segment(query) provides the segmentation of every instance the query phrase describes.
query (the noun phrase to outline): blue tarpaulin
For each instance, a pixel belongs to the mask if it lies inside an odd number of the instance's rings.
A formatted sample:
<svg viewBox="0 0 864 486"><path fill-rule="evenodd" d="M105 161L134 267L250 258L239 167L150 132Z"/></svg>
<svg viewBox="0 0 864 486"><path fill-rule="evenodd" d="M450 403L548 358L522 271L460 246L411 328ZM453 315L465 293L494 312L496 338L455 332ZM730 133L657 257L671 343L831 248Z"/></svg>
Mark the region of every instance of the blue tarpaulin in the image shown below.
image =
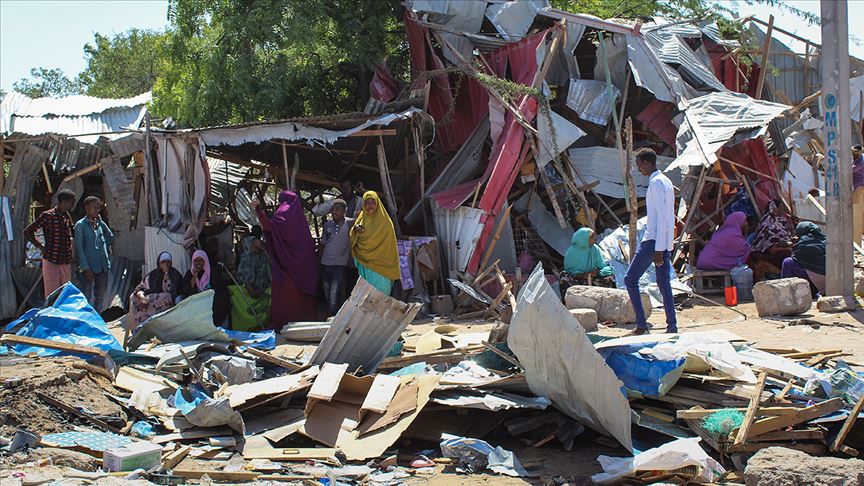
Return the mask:
<svg viewBox="0 0 864 486"><path fill-rule="evenodd" d="M106 351L114 350L122 351L122 346L108 329L106 323L88 302L85 296L70 282L51 295L56 297L50 306L38 309L32 309L5 327L6 332L11 332L18 328L17 335L94 347ZM33 353L40 356L50 356L69 354L64 351L18 344L10 347L15 353L23 355Z"/></svg>
<svg viewBox="0 0 864 486"><path fill-rule="evenodd" d="M275 331L271 330L258 332L236 331L235 330L223 329L230 339L239 341L252 347L263 350L271 350L275 348L276 342Z"/></svg>
<svg viewBox="0 0 864 486"><path fill-rule="evenodd" d="M679 379L683 370L685 359L660 360L649 354L643 354L638 351L647 347L651 347L657 343L646 344L641 343L632 345L623 345L599 349L598 351L625 386L629 390L652 396L663 396Z"/></svg>

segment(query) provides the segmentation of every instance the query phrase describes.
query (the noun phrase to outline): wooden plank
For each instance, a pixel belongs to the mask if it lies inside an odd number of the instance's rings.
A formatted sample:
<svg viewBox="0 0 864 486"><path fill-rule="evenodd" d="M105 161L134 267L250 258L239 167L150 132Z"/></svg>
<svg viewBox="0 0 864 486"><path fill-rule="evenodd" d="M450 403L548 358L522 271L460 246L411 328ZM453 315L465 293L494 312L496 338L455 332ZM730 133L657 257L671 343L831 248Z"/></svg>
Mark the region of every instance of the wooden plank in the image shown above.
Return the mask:
<svg viewBox="0 0 864 486"><path fill-rule="evenodd" d="M760 74L758 78L755 95L755 99L761 99L766 74L768 73L767 64L770 51L774 26L774 16L770 15L767 27L760 65Z"/></svg>
<svg viewBox="0 0 864 486"><path fill-rule="evenodd" d="M849 416L844 422L839 433L831 446L831 451L835 452L840 450L846 437L853 427L861 410L864 405L864 394L862 394L851 411Z"/></svg>
<svg viewBox="0 0 864 486"><path fill-rule="evenodd" d="M64 351L75 353L95 355L105 358L108 354L104 351L94 347L69 343L44 339L6 334L0 337L0 343L5 344L20 344Z"/></svg>
<svg viewBox="0 0 864 486"><path fill-rule="evenodd" d="M751 440L754 442L777 441L789 441L812 440L819 440L824 442L826 433L823 429L804 429L802 430L794 430L770 432L754 438Z"/></svg>
<svg viewBox="0 0 864 486"><path fill-rule="evenodd" d="M238 341L234 341L232 344L236 346L245 346L246 348L244 352L253 356L259 360L267 362L271 364L285 368L292 372L297 372L302 366L290 362L281 358L272 355L264 351L259 350Z"/></svg>
<svg viewBox="0 0 864 486"><path fill-rule="evenodd" d="M523 369L522 366L517 359L500 350L496 347L492 345L485 341L483 341L482 344L486 349L492 352L497 355L503 359L520 368Z"/></svg>
<svg viewBox="0 0 864 486"><path fill-rule="evenodd" d="M733 445L739 445L744 443L747 439L751 427L756 417L756 415L767 376L766 372L760 372L755 389L751 397L749 405L742 424L739 428Z"/></svg>
<svg viewBox="0 0 864 486"><path fill-rule="evenodd" d="M824 416L842 409L844 406L844 402L842 398L835 398L804 408L795 414L768 418L757 421L750 427L749 436L754 437L786 427L798 424Z"/></svg>
<svg viewBox="0 0 864 486"><path fill-rule="evenodd" d="M169 470L174 468L178 464L187 456L191 449L191 446L181 446L181 447L164 456L162 459L162 464L164 468Z"/></svg>
<svg viewBox="0 0 864 486"><path fill-rule="evenodd" d="M391 136L395 136L397 132L396 129L365 129L348 135L348 137L368 137Z"/></svg>
<svg viewBox="0 0 864 486"><path fill-rule="evenodd" d="M801 443L779 442L750 442L738 446L734 446L729 449L730 452L742 452L753 453L769 447L781 447L801 451L813 455L820 455L826 453L826 446L818 443Z"/></svg>
<svg viewBox="0 0 864 486"><path fill-rule="evenodd" d="M696 407L686 410L679 410L675 413L677 418L687 420L691 420L701 419L707 416L720 411L733 411L746 412L749 407L745 407L716 409L703 409L700 407ZM793 415L800 412L801 408L791 407L762 407L758 409L757 416L774 416Z"/></svg>

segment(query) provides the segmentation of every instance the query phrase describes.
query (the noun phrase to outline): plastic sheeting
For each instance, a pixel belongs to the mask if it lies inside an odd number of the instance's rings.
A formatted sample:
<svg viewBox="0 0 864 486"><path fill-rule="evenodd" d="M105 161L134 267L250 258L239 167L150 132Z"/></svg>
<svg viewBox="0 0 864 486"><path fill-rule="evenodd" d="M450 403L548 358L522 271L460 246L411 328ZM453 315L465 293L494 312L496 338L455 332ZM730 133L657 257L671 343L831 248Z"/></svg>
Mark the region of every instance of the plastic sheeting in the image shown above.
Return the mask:
<svg viewBox="0 0 864 486"><path fill-rule="evenodd" d="M123 349L120 344L108 329L106 323L90 305L84 295L70 282L51 295L56 296L50 306L39 309L32 309L5 327L8 333L20 326L24 325L15 333L18 335L93 347L106 351ZM69 354L64 351L18 344L10 347L15 353L23 355L34 353L39 356L51 356Z"/></svg>
<svg viewBox="0 0 864 486"><path fill-rule="evenodd" d="M700 467L700 475L694 479L700 482L715 482L726 470L716 461L709 456L699 445L701 438L689 438L679 439L655 448L647 450L632 457L611 457L603 455L598 457L598 461L604 469L603 473L595 474L590 478L597 484L614 484L626 476L638 471L668 471L690 466Z"/></svg>
<svg viewBox="0 0 864 486"><path fill-rule="evenodd" d="M647 346L643 344L633 344L602 348L598 351L628 390L651 396L664 396L678 381L683 371L686 357L671 357L662 359L642 351Z"/></svg>

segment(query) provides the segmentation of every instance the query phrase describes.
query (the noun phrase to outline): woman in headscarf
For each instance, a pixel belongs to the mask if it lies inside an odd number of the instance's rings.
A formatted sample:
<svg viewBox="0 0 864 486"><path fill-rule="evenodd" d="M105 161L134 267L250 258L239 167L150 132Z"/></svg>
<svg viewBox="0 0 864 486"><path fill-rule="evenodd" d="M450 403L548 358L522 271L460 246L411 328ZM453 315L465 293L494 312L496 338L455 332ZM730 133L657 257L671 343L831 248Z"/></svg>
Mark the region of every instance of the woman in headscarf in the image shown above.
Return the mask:
<svg viewBox="0 0 864 486"><path fill-rule="evenodd" d="M271 217L267 216L257 201L253 202L264 234L271 265L272 281L271 327L278 330L287 323L292 322L317 320L317 311L314 297L318 284L318 261L315 254L315 245L299 198L294 192L285 190L279 194L279 204Z"/></svg>
<svg viewBox="0 0 864 486"><path fill-rule="evenodd" d="M723 225L714 233L706 247L700 253L695 267L702 270L730 270L747 262L751 249L745 238L745 234L747 223L747 217L745 213L738 211L730 214L726 219Z"/></svg>
<svg viewBox="0 0 864 486"><path fill-rule="evenodd" d="M186 272L183 278L183 287L182 294L184 298L208 290L213 290L214 294L212 306L214 325L223 326L227 324L228 317L230 310L230 302L226 284L219 269L212 269L209 256L205 250L196 250L192 256L192 268Z"/></svg>
<svg viewBox="0 0 864 486"><path fill-rule="evenodd" d="M267 256L264 242L257 236L251 238L245 251L241 256L240 261L236 274L236 285L229 286L228 291L230 295L231 313L231 327L235 330L245 331L258 330L268 325L270 321L271 299L271 288L272 282L270 262Z"/></svg>
<svg viewBox="0 0 864 486"><path fill-rule="evenodd" d="M776 199L769 202L753 238L752 247L749 263L754 273L754 281L762 281L767 273L779 274L784 259L792 255L792 245L791 240L794 234L795 226L792 220L783 208L781 200Z"/></svg>
<svg viewBox="0 0 864 486"><path fill-rule="evenodd" d="M161 252L158 257L158 267L147 274L142 281L133 291L130 297L130 303L126 326L127 331L136 329L139 325L150 317L174 306L182 297L180 293L182 285L182 276L179 271L172 266L173 256L168 252Z"/></svg>
<svg viewBox="0 0 864 486"><path fill-rule="evenodd" d="M595 232L589 228L582 227L573 234L570 246L565 254L564 263L564 271L561 276L561 289L562 293L572 285L585 285L589 283L594 286L615 287L613 269L604 259L599 248L595 243Z"/></svg>
<svg viewBox="0 0 864 486"><path fill-rule="evenodd" d="M393 281L401 277L396 238L393 224L377 193L373 191L366 191L363 195L363 208L354 225L351 229L350 236L353 257L360 276L374 287L386 295L390 295L392 288Z"/></svg>
<svg viewBox="0 0 864 486"><path fill-rule="evenodd" d="M814 297L825 289L826 258L826 237L818 227L812 222L800 222L795 229L798 240L794 244L792 256L785 259L782 264L781 273L782 278L798 277L806 279L810 283L811 295Z"/></svg>

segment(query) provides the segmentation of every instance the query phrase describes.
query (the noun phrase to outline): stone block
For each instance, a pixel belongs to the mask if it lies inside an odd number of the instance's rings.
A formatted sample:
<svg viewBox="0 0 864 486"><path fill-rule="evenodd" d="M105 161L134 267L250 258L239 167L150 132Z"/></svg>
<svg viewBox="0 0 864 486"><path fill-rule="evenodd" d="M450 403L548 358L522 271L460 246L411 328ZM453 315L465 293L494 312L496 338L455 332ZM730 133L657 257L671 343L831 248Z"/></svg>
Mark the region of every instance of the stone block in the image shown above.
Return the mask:
<svg viewBox="0 0 864 486"><path fill-rule="evenodd" d="M581 325L585 328L586 332L593 332L598 330L598 316L596 311L592 309L569 309L569 313L579 321Z"/></svg>
<svg viewBox="0 0 864 486"><path fill-rule="evenodd" d="M830 313L852 311L857 310L858 306L857 300L851 296L826 296L824 297L820 297L817 303L817 309L822 312Z"/></svg>
<svg viewBox="0 0 864 486"><path fill-rule="evenodd" d="M847 459L824 457L814 457L800 451L779 447L769 447L759 451L749 459L744 474L744 481L747 486L807 486L811 485L832 486L855 486L864 484L864 461L857 459Z"/></svg>
<svg viewBox="0 0 864 486"><path fill-rule="evenodd" d="M568 309L592 309L597 313L597 317L600 322L612 321L617 324L635 323L635 311L626 290L601 287L583 286L572 286L566 290L565 299L565 304ZM651 313L651 306L649 296L643 293L641 298L647 319Z"/></svg>
<svg viewBox="0 0 864 486"><path fill-rule="evenodd" d="M760 317L769 316L782 316L797 315L808 311L812 305L812 300L809 283L805 280L800 278L786 278L782 279L763 281L756 284L753 289L754 300Z"/></svg>

